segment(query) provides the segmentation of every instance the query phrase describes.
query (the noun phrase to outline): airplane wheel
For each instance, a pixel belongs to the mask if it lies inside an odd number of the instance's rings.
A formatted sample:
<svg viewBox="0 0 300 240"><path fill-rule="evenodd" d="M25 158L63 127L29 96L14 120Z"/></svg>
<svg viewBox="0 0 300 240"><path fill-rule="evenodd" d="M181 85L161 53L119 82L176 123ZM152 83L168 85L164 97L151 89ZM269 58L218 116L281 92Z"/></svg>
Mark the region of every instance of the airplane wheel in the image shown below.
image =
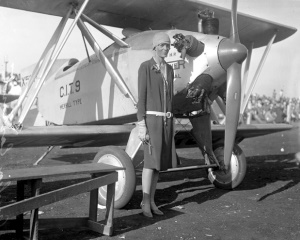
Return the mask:
<svg viewBox="0 0 300 240"><path fill-rule="evenodd" d="M114 209L120 209L126 205L130 200L135 190L136 186L136 176L135 172L134 167L130 158L125 151L118 147L114 146L110 146L101 148L94 158L93 162L99 163L103 163L126 168L126 170L122 170L118 171L118 180L116 183L115 192L115 196ZM98 203L104 206L106 205L106 200L107 186L102 186L104 187L99 188Z"/></svg>
<svg viewBox="0 0 300 240"><path fill-rule="evenodd" d="M208 171L208 177L212 184L213 184L217 187L223 189L233 189L237 187L243 180L245 176L246 172L246 159L244 154L240 147L238 145L234 145L233 152L232 151L231 161L229 169L225 172L222 170L216 170L212 169L211 171ZM224 161L224 147L223 145L219 145L214 149L214 153L216 157L220 162Z"/></svg>

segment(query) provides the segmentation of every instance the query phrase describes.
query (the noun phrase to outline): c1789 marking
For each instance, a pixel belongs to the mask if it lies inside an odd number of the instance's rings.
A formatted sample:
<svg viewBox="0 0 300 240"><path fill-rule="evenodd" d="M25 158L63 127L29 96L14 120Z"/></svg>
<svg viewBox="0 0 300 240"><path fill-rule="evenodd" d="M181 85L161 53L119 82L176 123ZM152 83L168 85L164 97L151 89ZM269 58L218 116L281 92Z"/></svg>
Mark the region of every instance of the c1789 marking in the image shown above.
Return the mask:
<svg viewBox="0 0 300 240"><path fill-rule="evenodd" d="M74 84L74 82L64 85L60 87L60 96L61 98L67 96L68 96L75 93L80 91L80 80L76 80Z"/></svg>

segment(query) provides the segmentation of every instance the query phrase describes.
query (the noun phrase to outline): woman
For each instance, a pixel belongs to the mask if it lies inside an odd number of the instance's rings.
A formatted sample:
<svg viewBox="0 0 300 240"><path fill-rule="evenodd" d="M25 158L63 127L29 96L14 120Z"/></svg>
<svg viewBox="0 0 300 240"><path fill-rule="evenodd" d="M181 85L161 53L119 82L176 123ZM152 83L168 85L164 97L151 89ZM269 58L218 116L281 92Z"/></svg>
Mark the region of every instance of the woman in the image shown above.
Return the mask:
<svg viewBox="0 0 300 240"><path fill-rule="evenodd" d="M141 206L144 215L148 217L153 217L152 213L159 215L163 215L156 205L154 199L157 183L159 175L159 171L168 169L177 165L177 159L175 151L173 136L173 119L172 112L173 84L174 74L171 66L167 64L164 60L167 56L170 49L170 38L166 33L161 32L154 34L153 43L153 58L141 64L138 74L138 92L139 96L137 113L139 130L139 137L144 145L144 166L142 176L143 199Z"/></svg>

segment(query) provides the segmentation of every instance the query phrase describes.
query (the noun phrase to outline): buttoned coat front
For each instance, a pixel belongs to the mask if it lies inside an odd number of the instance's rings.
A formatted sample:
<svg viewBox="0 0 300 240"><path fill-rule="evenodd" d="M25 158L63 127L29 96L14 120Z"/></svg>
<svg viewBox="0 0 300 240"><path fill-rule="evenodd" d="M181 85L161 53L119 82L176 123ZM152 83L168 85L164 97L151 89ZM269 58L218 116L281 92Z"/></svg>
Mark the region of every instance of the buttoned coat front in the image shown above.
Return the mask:
<svg viewBox="0 0 300 240"><path fill-rule="evenodd" d="M178 166L177 165L177 158L175 150L173 131L173 118L168 118L164 121L164 117L146 114L146 111L153 111L164 112L164 79L162 73L153 67L157 64L153 58L151 59L141 64L138 73L138 109L137 113L138 121L145 119L146 125L150 139L148 144L144 144L144 168L155 169L159 171ZM174 73L172 67L166 63L167 78L166 79L166 112L172 112L173 86Z"/></svg>

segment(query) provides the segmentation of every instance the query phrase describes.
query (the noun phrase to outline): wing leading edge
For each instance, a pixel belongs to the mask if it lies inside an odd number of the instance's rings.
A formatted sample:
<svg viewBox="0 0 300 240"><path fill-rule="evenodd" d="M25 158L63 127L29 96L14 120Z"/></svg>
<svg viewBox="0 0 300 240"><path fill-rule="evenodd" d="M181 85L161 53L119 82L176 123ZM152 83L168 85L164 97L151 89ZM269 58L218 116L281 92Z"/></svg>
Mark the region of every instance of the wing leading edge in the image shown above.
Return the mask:
<svg viewBox="0 0 300 240"><path fill-rule="evenodd" d="M135 28L141 30L147 30L151 29L156 30L174 28L191 31L197 31L198 27L198 21L197 12L207 9L214 11L215 17L219 19L220 23L220 36L229 37L231 24L230 19L230 10L198 1L199 0L125 0L118 0L112 1L98 0L96 1L90 1L84 12L88 16L100 24L122 28ZM255 48L261 47L267 45L275 30L277 33L274 43L284 40L296 32L297 29L277 23L248 15L242 13L238 13L237 19L240 39L242 44L247 45L253 42ZM0 0L0 6L23 10L40 13L58 16L64 16L70 7L70 1L64 0L33 0L29 1L19 0ZM83 0L77 1L81 4Z"/></svg>
<svg viewBox="0 0 300 240"><path fill-rule="evenodd" d="M0 132L2 143L1 147L6 148L29 147L52 146L84 147L102 146L109 145L126 145L128 140L129 135L134 125L100 125L94 126L51 126L31 127L23 129L19 131L9 128L1 128Z"/></svg>

